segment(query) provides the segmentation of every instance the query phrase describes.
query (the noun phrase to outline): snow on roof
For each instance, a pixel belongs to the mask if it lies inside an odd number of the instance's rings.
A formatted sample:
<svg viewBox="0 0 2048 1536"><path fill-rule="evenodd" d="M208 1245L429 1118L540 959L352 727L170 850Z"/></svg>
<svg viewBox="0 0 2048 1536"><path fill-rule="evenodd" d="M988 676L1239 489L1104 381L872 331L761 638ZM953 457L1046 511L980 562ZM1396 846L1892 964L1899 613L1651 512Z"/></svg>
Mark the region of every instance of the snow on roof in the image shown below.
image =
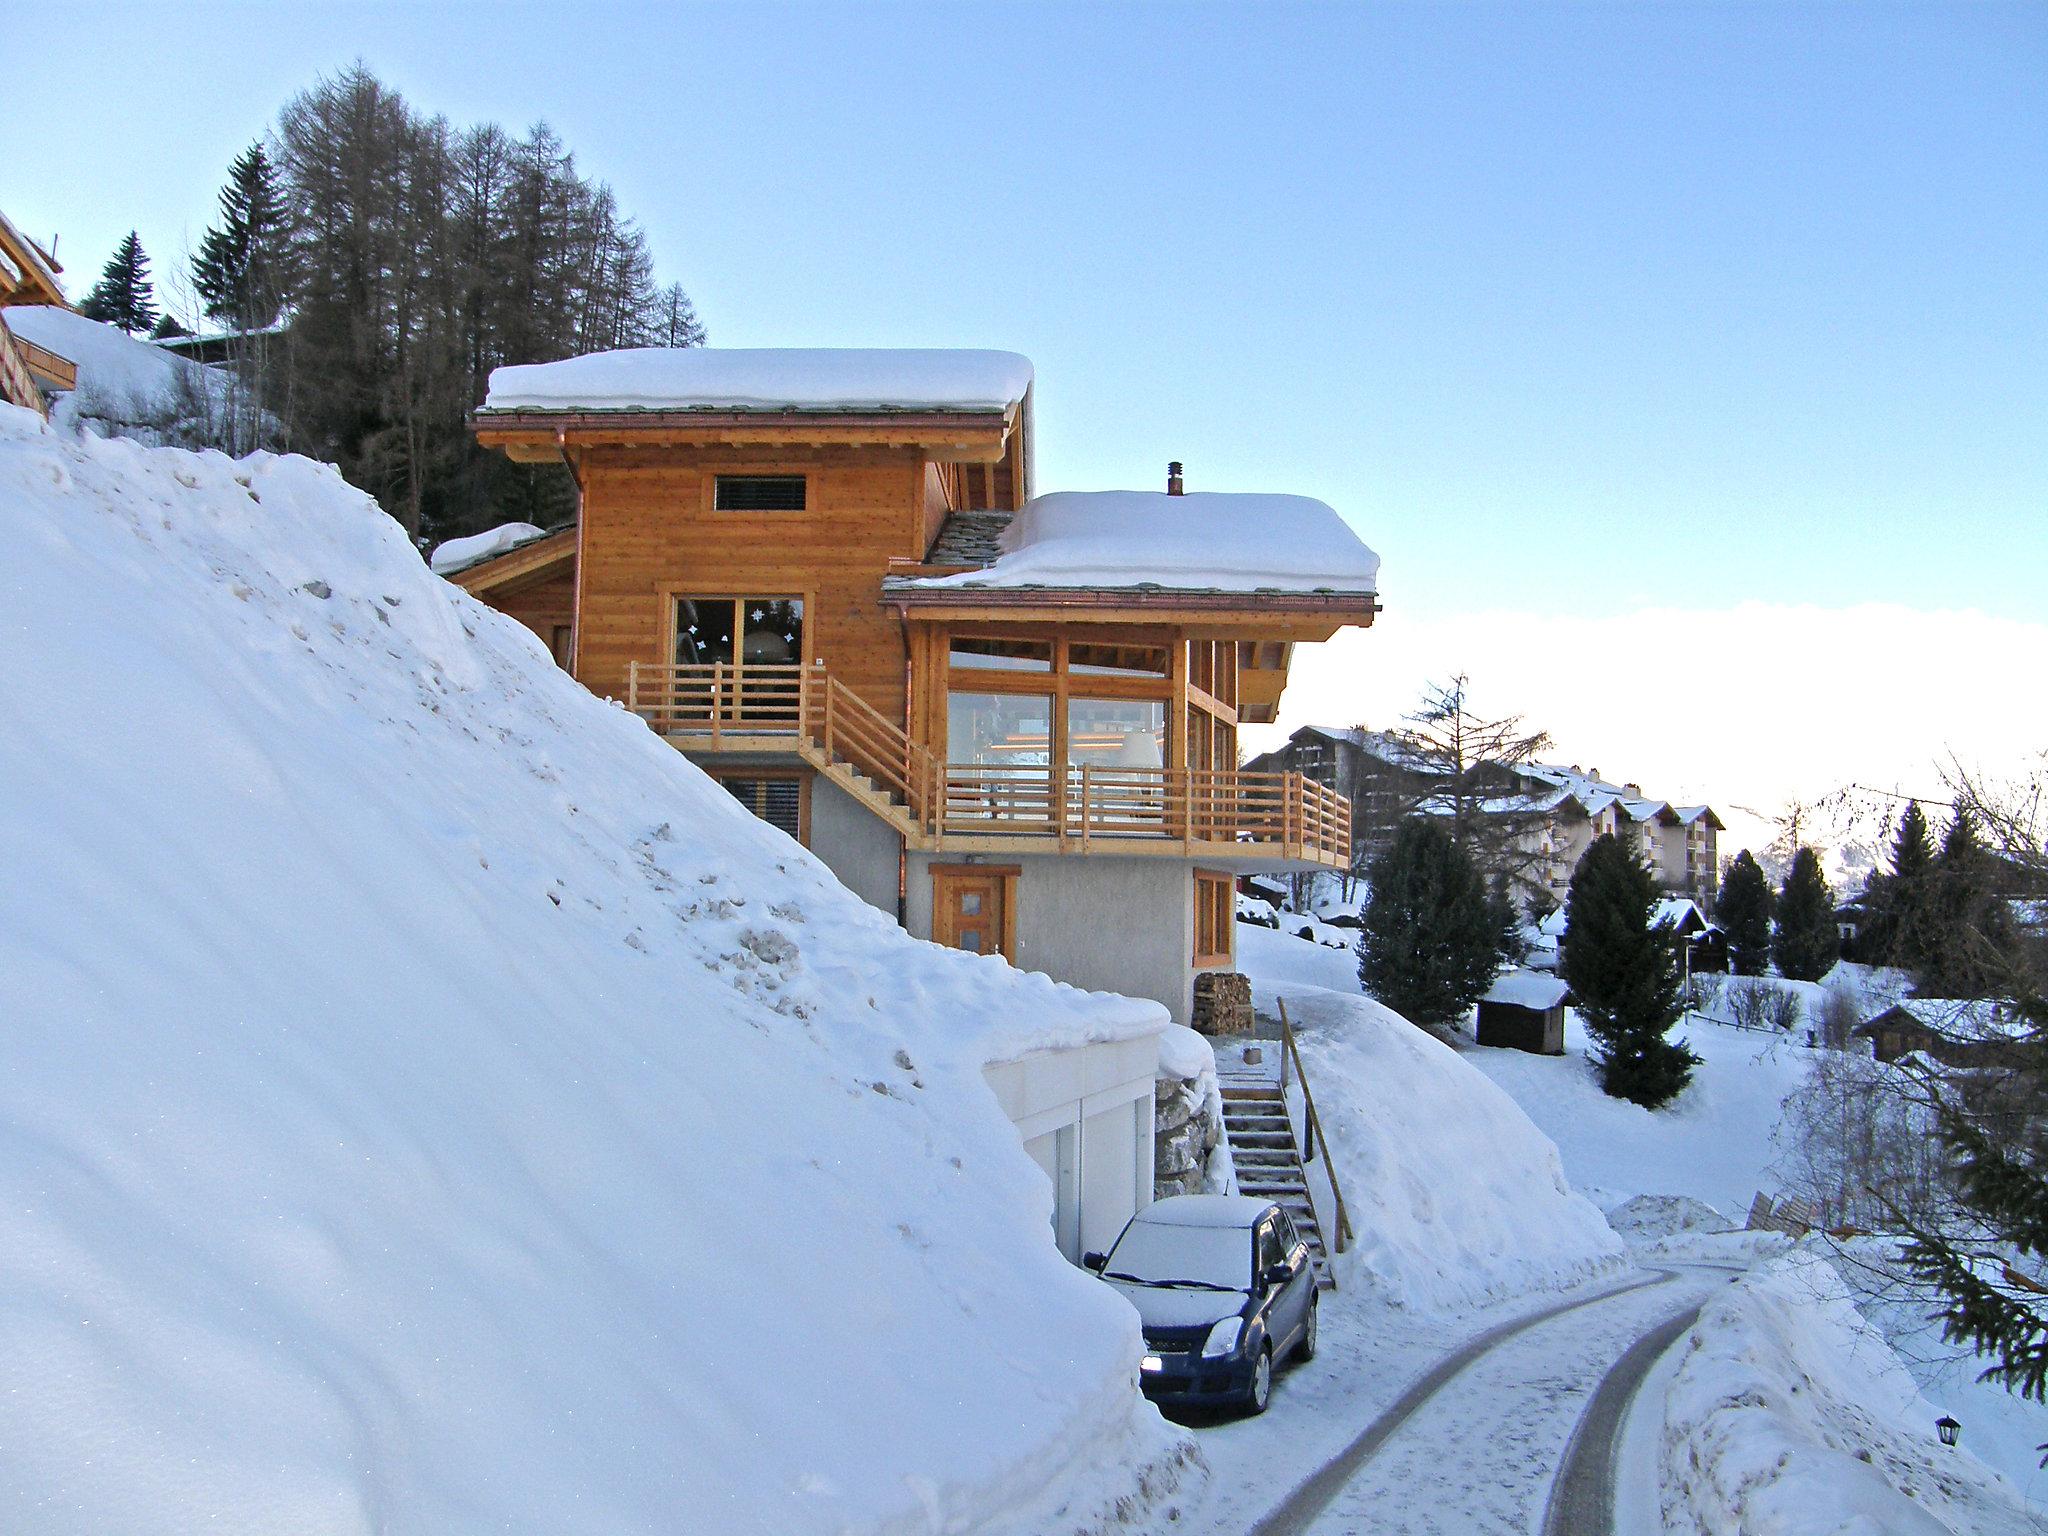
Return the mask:
<svg viewBox="0 0 2048 1536"><path fill-rule="evenodd" d="M1937 1034L1958 1041L2012 1040L2026 1037L2031 1029L2010 1002L1988 999L1914 998L1901 998L1862 1027L1868 1030L1890 1013L1902 1013Z"/></svg>
<svg viewBox="0 0 2048 1536"><path fill-rule="evenodd" d="M436 574L445 575L453 573L547 536L547 531L531 523L515 522L498 526L484 532L444 542L434 548L429 560L430 567Z"/></svg>
<svg viewBox="0 0 2048 1536"><path fill-rule="evenodd" d="M1056 492L1031 499L1001 533L999 558L983 569L943 577L899 579L890 583L892 590L1149 588L1168 591L1369 594L1376 592L1379 559L1329 505L1308 497L1268 493Z"/></svg>
<svg viewBox="0 0 2048 1536"><path fill-rule="evenodd" d="M499 367L492 372L484 411L743 410L1001 412L1022 401L1034 378L1030 361L1004 350L720 348L637 348L592 354L556 362Z"/></svg>
<svg viewBox="0 0 2048 1536"><path fill-rule="evenodd" d="M61 295L63 290L57 275L58 271L52 258L34 241L25 236L7 217L4 212L0 212L0 229L25 256L35 270L36 275L44 281L53 292Z"/></svg>
<svg viewBox="0 0 2048 1536"><path fill-rule="evenodd" d="M1138 1219L1162 1225L1211 1228L1247 1227L1273 1202L1257 1197L1238 1195L1182 1195L1155 1202L1140 1212Z"/></svg>
<svg viewBox="0 0 2048 1536"><path fill-rule="evenodd" d="M1561 1005L1569 994L1567 983L1553 976L1527 970L1514 970L1499 976L1480 1000L1542 1011Z"/></svg>
<svg viewBox="0 0 2048 1536"><path fill-rule="evenodd" d="M1668 897L1660 900L1653 908L1651 914L1651 926L1655 928L1684 926L1689 917L1696 920L1703 927L1708 926L1706 918L1692 899L1680 897Z"/></svg>
<svg viewBox="0 0 2048 1536"><path fill-rule="evenodd" d="M1643 822L1658 819L1670 810L1667 802L1643 798L1623 797L1620 801L1621 809L1632 821Z"/></svg>

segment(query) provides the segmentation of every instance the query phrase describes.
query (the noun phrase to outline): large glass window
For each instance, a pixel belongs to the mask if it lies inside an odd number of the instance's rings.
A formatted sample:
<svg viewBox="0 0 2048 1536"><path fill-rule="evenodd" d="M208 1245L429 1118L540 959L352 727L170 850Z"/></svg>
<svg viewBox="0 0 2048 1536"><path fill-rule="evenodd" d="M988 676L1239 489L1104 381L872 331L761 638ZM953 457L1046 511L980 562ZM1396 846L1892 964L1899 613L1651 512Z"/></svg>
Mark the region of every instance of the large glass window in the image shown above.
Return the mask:
<svg viewBox="0 0 2048 1536"><path fill-rule="evenodd" d="M799 597L696 596L676 598L675 657L677 665L733 664L736 660L755 665L798 665L804 661L804 604Z"/></svg>
<svg viewBox="0 0 2048 1536"><path fill-rule="evenodd" d="M1068 667L1073 674L1112 675L1125 674L1164 678L1168 675L1168 652L1164 646L1136 645L1121 645L1075 642L1069 646Z"/></svg>
<svg viewBox="0 0 2048 1536"><path fill-rule="evenodd" d="M1043 641L956 636L950 641L950 662L953 667L1046 672L1052 669L1052 644L1048 641Z"/></svg>
<svg viewBox="0 0 2048 1536"><path fill-rule="evenodd" d="M735 660L736 611L735 600L729 597L677 598L675 662L679 665L729 664Z"/></svg>
<svg viewBox="0 0 2048 1536"><path fill-rule="evenodd" d="M1067 712L1067 757L1070 765L1113 769L1160 769L1167 763L1166 704L1162 700L1078 698L1069 698Z"/></svg>
<svg viewBox="0 0 2048 1536"><path fill-rule="evenodd" d="M969 692L956 690L948 695L948 761L954 764L1043 774L1050 761L1050 731L1052 700L1050 695Z"/></svg>

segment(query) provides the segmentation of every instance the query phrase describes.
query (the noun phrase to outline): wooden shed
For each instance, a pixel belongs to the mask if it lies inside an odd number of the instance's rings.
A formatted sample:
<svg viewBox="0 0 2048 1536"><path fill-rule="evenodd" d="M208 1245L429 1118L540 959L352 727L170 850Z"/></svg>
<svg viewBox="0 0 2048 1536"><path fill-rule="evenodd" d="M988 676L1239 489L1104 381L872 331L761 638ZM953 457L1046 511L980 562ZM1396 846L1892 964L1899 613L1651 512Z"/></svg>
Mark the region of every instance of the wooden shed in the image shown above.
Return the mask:
<svg viewBox="0 0 2048 1536"><path fill-rule="evenodd" d="M1554 1055L1564 1054L1564 1016L1568 985L1554 976L1519 969L1500 976L1477 1004L1477 1041L1481 1045Z"/></svg>

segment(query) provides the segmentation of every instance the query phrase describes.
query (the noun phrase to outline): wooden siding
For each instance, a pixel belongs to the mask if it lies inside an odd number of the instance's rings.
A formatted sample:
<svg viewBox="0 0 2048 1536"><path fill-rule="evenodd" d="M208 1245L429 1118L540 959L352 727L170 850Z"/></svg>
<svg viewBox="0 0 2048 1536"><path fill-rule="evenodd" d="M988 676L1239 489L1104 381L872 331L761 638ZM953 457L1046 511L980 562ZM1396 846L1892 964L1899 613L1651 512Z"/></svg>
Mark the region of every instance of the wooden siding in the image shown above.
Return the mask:
<svg viewBox="0 0 2048 1536"><path fill-rule="evenodd" d="M553 649L556 630L572 627L574 616L574 582L572 570L563 569L537 582L514 591L494 591L486 599L491 605L522 623Z"/></svg>
<svg viewBox="0 0 2048 1536"><path fill-rule="evenodd" d="M768 457L744 452L682 449L617 454L594 449L579 456L584 495L576 676L595 692L624 697L629 663L671 661L673 599L678 595L795 596L804 599L806 661L825 661L833 674L892 722L903 722L906 656L901 621L878 602L880 577L891 559L922 554L927 512L925 460L916 450L815 450ZM810 479L807 511L738 514L710 509L710 477L718 472L803 473Z"/></svg>

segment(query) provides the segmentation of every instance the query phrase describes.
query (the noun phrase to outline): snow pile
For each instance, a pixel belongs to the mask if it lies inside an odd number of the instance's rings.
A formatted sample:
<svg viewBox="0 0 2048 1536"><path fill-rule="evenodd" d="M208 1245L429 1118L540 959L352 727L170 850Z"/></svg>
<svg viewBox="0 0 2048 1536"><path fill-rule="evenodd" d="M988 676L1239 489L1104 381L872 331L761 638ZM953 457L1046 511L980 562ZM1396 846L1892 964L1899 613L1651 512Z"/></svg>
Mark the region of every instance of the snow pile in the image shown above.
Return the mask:
<svg viewBox="0 0 2048 1536"><path fill-rule="evenodd" d="M715 1532L1026 1531L1087 1527L1110 1502L1171 1486L1193 1452L1135 1393L1136 1316L1051 1246L1051 1192L981 1078L985 1062L1048 1044L1155 1031L1162 1011L913 941L644 729L573 684L525 629L430 575L395 524L329 469L293 457L197 455L59 435L23 410L0 411L0 562L9 662L0 672L1 1015L8 1032L0 1104L0 1501L11 1529L58 1533L153 1530Z"/></svg>
<svg viewBox="0 0 2048 1536"><path fill-rule="evenodd" d="M7 310L7 325L18 337L55 353L78 366L78 388L58 397L51 416L59 426L84 428L98 434L135 436L152 443L198 441L233 408L234 383L227 375L64 308L18 305Z"/></svg>
<svg viewBox="0 0 2048 1536"><path fill-rule="evenodd" d="M1001 534L1001 556L985 569L900 582L900 589L1013 588L1142 588L1207 591L1370 594L1376 591L1379 561L1336 512L1324 502L1295 495L1109 491L1052 493L1031 499Z"/></svg>
<svg viewBox="0 0 2048 1536"><path fill-rule="evenodd" d="M1906 1367L1859 1313L1834 1266L1804 1249L1766 1263L1708 1301L1670 1383L1660 1461L1665 1503L1678 1528L1713 1536L1868 1536L1874 1532L1935 1536L1966 1530L1985 1536L2039 1531L2010 1486L1963 1448L1943 1448L1933 1429L1943 1409L1923 1399Z"/></svg>
<svg viewBox="0 0 2048 1536"><path fill-rule="evenodd" d="M592 354L557 362L499 367L491 373L485 411L721 409L989 411L998 413L1023 400L1034 378L1030 360L1011 352L956 349L718 349L700 347L631 349Z"/></svg>
<svg viewBox="0 0 2048 1536"><path fill-rule="evenodd" d="M1275 977L1305 944L1286 935L1239 925L1239 967L1251 976L1259 1011L1273 1015L1284 998L1339 1174L1354 1233L1351 1249L1334 1257L1340 1285L1366 1284L1388 1300L1423 1310L1447 1310L1575 1282L1616 1265L1622 1246L1596 1208L1567 1184L1556 1149L1507 1097L1448 1048L1373 1000Z"/></svg>
<svg viewBox="0 0 2048 1536"><path fill-rule="evenodd" d="M1683 1195L1636 1195L1604 1213L1611 1227L1630 1242L1654 1241L1689 1233L1719 1234L1734 1231L1736 1224L1710 1205Z"/></svg>
<svg viewBox="0 0 2048 1536"><path fill-rule="evenodd" d="M443 542L433 549L428 563L434 572L443 574L457 571L546 536L546 531L531 523L514 522L501 525L477 534Z"/></svg>

